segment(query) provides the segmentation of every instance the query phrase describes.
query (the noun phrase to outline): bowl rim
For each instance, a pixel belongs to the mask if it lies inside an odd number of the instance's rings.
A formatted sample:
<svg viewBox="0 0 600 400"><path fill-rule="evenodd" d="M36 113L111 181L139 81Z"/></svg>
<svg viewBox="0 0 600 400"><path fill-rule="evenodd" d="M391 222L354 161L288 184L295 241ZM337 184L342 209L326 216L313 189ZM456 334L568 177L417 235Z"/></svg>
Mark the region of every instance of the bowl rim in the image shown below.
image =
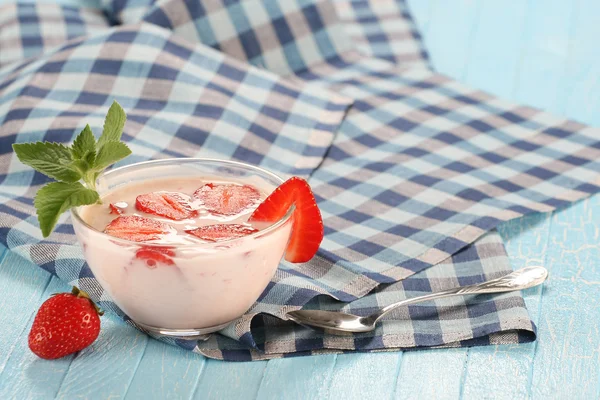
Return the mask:
<svg viewBox="0 0 600 400"><path fill-rule="evenodd" d="M154 248L203 248L207 247L212 248L248 238L258 238L268 235L287 223L291 218L296 207L293 204L282 218L263 229L245 236L216 242L177 244L179 243L168 244L141 242L133 241L112 236L89 225L81 216L78 209L83 206L71 208L70 212L72 217L80 225L86 229L92 231L105 237L110 240L132 246L140 246ZM175 162L187 162L191 163L196 162L219 163L225 166L231 166L245 168L269 176L282 184L285 180L277 174L260 167L246 163L236 161L212 158L178 157L145 161L126 165L106 171L98 176L97 181L106 176L134 167L153 166L163 164L169 164Z"/></svg>

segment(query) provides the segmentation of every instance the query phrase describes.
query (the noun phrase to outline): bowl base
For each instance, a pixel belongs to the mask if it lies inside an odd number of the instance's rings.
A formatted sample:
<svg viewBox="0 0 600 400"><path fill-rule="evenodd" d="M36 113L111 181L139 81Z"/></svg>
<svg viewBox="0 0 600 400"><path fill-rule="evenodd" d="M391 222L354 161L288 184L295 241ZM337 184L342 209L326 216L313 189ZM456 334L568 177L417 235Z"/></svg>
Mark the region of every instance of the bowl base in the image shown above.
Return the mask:
<svg viewBox="0 0 600 400"><path fill-rule="evenodd" d="M179 329L171 329L156 327L137 322L132 320L133 323L142 329L157 336L184 340L205 341L210 337L212 333L216 332L224 328L234 321L231 321L215 326L203 328Z"/></svg>

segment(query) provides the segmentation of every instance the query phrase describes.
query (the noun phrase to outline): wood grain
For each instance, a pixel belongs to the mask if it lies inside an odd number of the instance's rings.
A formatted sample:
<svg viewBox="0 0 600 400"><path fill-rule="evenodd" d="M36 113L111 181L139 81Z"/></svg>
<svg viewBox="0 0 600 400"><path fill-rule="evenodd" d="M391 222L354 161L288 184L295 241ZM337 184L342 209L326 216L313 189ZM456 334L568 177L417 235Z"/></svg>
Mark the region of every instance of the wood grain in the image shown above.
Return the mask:
<svg viewBox="0 0 600 400"><path fill-rule="evenodd" d="M420 7L424 7L423 3L432 3L431 11L427 18L428 24L421 25L422 18L419 13L420 9L414 10L419 27L423 26L424 41L432 61L433 66L437 71L462 81L464 80L470 57L470 52L478 27L476 22L480 13L482 6L481 2L465 1L458 1L433 0L424 2L411 2L411 6L418 3ZM458 22L449 29L447 20L450 14Z"/></svg>
<svg viewBox="0 0 600 400"><path fill-rule="evenodd" d="M257 398L264 399L276 399L280 398L293 399L327 399L329 396L329 391L332 373L335 367L338 356L334 355L323 355L323 356L292 359L271 360L267 364L263 376L261 384L257 393Z"/></svg>
<svg viewBox="0 0 600 400"><path fill-rule="evenodd" d="M147 344L150 339L144 334L124 324L112 315L106 315L102 320L102 330L97 340L89 347L79 352L73 360L58 392L57 397L62 399L85 398L93 399L116 398L123 398L127 393ZM144 392L155 395L148 387ZM159 379L160 375L155 375L154 379Z"/></svg>
<svg viewBox="0 0 600 400"><path fill-rule="evenodd" d="M598 322L600 318L600 262L599 230L600 212L600 197L596 196L591 199L555 214L552 218L550 239L546 254L546 264L551 274L551 278L544 290L541 305L539 327L540 335L533 361L531 383L529 388L532 398L550 398L559 393L563 395L577 394L575 398L598 398L599 382L600 375L598 365L600 346Z"/></svg>
<svg viewBox="0 0 600 400"><path fill-rule="evenodd" d="M155 340L149 340L128 389L126 398L136 399L140 393L151 393L158 398L190 398L197 388L206 361L204 357Z"/></svg>

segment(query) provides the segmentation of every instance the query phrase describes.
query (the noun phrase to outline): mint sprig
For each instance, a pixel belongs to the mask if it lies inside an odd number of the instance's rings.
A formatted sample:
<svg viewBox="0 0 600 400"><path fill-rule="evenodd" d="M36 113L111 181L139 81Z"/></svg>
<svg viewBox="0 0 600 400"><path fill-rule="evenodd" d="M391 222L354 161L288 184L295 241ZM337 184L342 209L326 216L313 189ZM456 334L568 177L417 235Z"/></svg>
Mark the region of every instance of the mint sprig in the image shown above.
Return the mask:
<svg viewBox="0 0 600 400"><path fill-rule="evenodd" d="M72 207L100 203L100 197L96 189L96 179L106 168L131 154L131 151L126 144L120 141L127 116L122 108L115 100L109 109L105 120L102 134L97 141L88 124L80 133L70 147L58 143L46 142L24 143L13 144L13 149L20 161L41 173L58 181L47 184L37 191L34 203L43 237L49 236L56 224L60 215Z"/></svg>

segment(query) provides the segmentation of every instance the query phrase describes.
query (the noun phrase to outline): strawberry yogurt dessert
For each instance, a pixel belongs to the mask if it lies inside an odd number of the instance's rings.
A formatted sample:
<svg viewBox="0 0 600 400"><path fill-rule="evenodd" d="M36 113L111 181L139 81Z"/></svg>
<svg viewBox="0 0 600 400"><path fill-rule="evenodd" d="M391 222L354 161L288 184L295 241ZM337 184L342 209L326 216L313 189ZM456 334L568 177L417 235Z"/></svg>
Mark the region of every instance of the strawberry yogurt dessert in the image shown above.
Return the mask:
<svg viewBox="0 0 600 400"><path fill-rule="evenodd" d="M97 182L103 203L72 209L73 224L85 258L98 281L114 301L134 322L147 329L169 335L205 333L220 329L246 312L258 298L273 276L283 256L290 262L305 262L314 256L323 237L323 226L320 213L307 183L298 177L286 181L265 170L237 162L203 159L170 159L140 163L116 169L102 175Z"/></svg>

